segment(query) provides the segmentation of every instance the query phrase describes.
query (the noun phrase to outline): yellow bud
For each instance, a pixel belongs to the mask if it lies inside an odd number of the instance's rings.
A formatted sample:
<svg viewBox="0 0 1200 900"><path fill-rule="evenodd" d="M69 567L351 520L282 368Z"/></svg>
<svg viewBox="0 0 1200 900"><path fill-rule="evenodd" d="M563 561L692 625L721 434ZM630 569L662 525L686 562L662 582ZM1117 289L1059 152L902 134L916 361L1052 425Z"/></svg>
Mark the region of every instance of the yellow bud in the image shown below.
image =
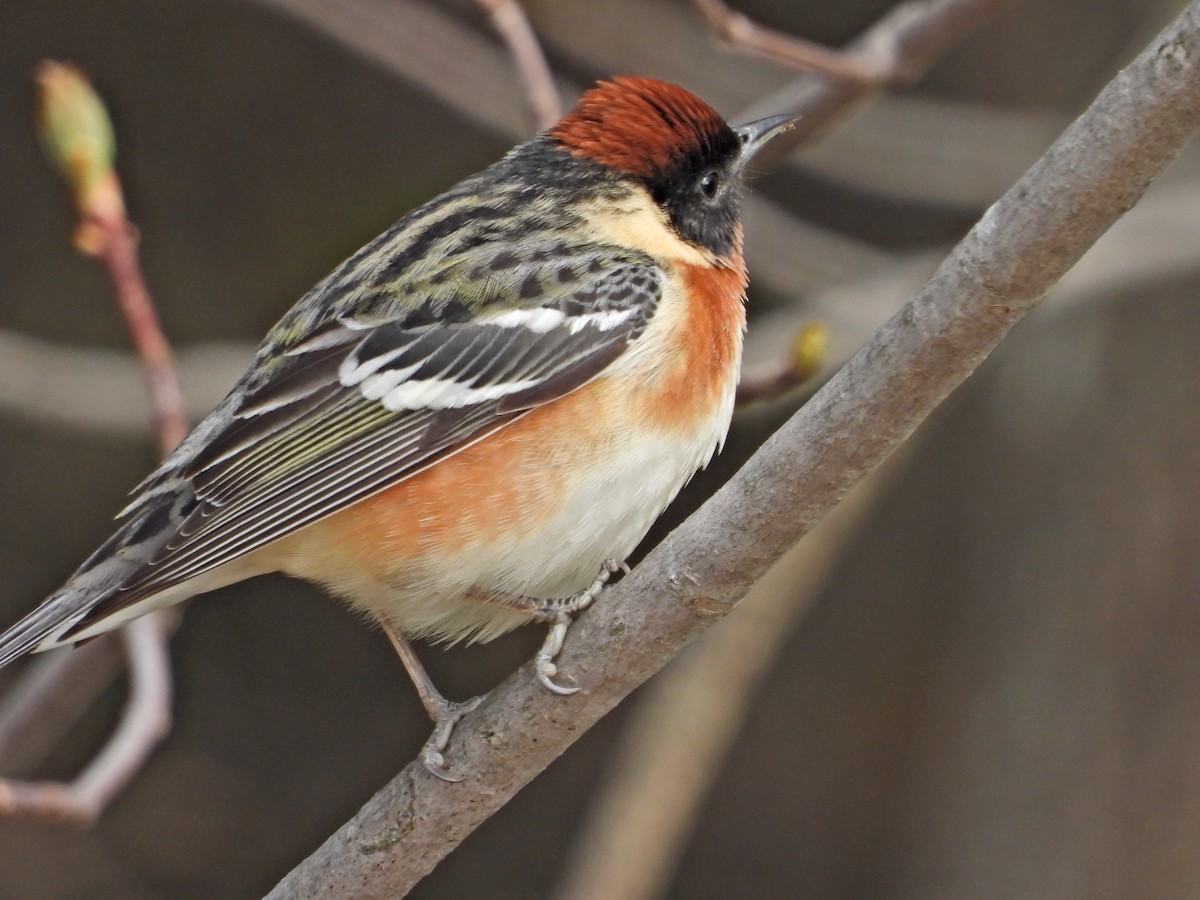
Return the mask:
<svg viewBox="0 0 1200 900"><path fill-rule="evenodd" d="M792 367L800 380L806 380L816 375L826 362L829 342L829 329L823 322L813 321L800 326L794 338L792 345Z"/></svg>
<svg viewBox="0 0 1200 900"><path fill-rule="evenodd" d="M81 214L102 219L123 215L123 204L113 168L115 149L113 128L103 103L81 71L71 65L45 60L38 68L36 79L40 93L39 118L42 138L48 153L69 183Z"/></svg>

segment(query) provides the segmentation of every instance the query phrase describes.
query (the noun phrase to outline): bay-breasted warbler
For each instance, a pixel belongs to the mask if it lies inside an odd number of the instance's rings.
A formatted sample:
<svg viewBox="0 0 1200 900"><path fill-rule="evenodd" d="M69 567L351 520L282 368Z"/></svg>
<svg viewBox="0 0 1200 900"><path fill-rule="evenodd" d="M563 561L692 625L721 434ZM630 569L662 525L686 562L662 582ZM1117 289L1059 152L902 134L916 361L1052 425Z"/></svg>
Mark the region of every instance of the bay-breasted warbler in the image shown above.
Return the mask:
<svg viewBox="0 0 1200 900"><path fill-rule="evenodd" d="M402 218L310 290L269 333L248 370L224 400L136 490L117 531L57 592L0 637L0 665L22 654L94 637L152 609L262 573L279 571L318 583L379 622L392 638L438 727L423 753L430 770L442 776L448 732L469 705L449 703L430 684L405 638L486 641L532 620L553 623L536 663L540 680L555 691L555 658L573 614L588 605L692 474L707 463L728 432L741 357L746 279L739 200L747 161L791 120L783 115L732 128L706 103L677 86L646 78L618 78L590 90L556 126Z"/></svg>

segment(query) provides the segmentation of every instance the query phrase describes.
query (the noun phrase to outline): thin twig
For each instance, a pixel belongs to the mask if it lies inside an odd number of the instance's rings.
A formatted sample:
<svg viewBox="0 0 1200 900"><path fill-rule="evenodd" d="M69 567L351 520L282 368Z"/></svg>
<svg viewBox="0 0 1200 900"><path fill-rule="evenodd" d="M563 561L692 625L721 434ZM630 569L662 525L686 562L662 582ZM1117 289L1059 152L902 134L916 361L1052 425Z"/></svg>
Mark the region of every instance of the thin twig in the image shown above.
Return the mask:
<svg viewBox="0 0 1200 900"><path fill-rule="evenodd" d="M758 158L759 163L768 167L784 160L798 147L822 133L883 88L912 83L952 46L997 15L1015 6L1018 0L909 0L894 8L841 51L841 55L868 68L881 66L885 59L893 74L884 81L865 82L842 78L823 78L803 77L762 99L740 116L750 120L765 113L759 111L786 109L800 116L796 126L773 142Z"/></svg>
<svg viewBox="0 0 1200 900"><path fill-rule="evenodd" d="M775 399L803 384L812 381L826 365L829 340L829 329L821 322L809 321L800 326L794 335L787 355L771 372L751 377L743 375L737 387L736 403L738 407L765 400Z"/></svg>
<svg viewBox="0 0 1200 900"><path fill-rule="evenodd" d="M898 75L897 59L893 56L878 54L871 57L848 55L820 44L762 26L732 9L721 0L692 0L720 40L731 48L758 55L783 65L866 86L885 84Z"/></svg>
<svg viewBox="0 0 1200 900"><path fill-rule="evenodd" d="M161 624L151 616L144 616L123 627L119 632L129 664L130 691L119 725L103 748L72 783L11 781L0 779L0 818L20 818L49 822L90 824L141 768L149 754L170 729L172 685L168 647Z"/></svg>
<svg viewBox="0 0 1200 900"><path fill-rule="evenodd" d="M86 808L97 814L128 782L140 768L153 748L170 730L172 703L172 683L168 645L163 623L154 617L144 616L126 625L120 632L130 666L130 692L120 723L107 744L71 786Z"/></svg>
<svg viewBox="0 0 1200 900"><path fill-rule="evenodd" d="M189 431L184 401L171 348L162 330L152 301L146 288L138 257L136 229L129 221L123 220L98 223L106 232L100 259L108 271L134 347L142 363L153 413L155 430L161 454L168 455L183 439Z"/></svg>
<svg viewBox="0 0 1200 900"><path fill-rule="evenodd" d="M111 129L101 103L80 73L72 68L47 61L38 70L43 102L43 123L50 149L72 185L81 218L75 241L81 251L98 259L107 271L145 373L159 446L165 456L187 433L187 418L170 348L162 332L137 259L137 230L128 220L119 180L112 165ZM129 781L169 729L173 689L167 644L177 618L160 610L126 626L120 633L130 676L130 691L119 725L93 761L69 784L0 780L0 815L48 821L90 822ZM61 673L70 670L75 677L100 678L103 671L82 671L61 651L60 660L36 669L37 687L17 688L19 693L53 703L45 687L68 683ZM28 725L14 712L7 727L28 734ZM31 716L36 710L28 703L15 708Z"/></svg>
<svg viewBox="0 0 1200 900"><path fill-rule="evenodd" d="M1110 83L1091 106L986 214L920 291L716 494L577 622L559 663L584 689L570 697L549 696L526 665L460 723L451 764L466 780L448 786L412 763L274 889L270 898L399 897L611 708L665 664L682 646L726 614L778 558L850 489L905 439L980 363L1107 228L1130 208L1200 126L1200 0L1194 0L1166 30Z"/></svg>
<svg viewBox="0 0 1200 900"><path fill-rule="evenodd" d="M145 373L137 356L130 352L55 342L0 328L0 414L36 422L77 433L99 432L131 442L146 440L147 418L145 409L128 401L144 389ZM255 345L251 343L221 343L201 343L178 352L178 366L186 397L188 420L198 419L212 410L253 357Z"/></svg>
<svg viewBox="0 0 1200 900"><path fill-rule="evenodd" d="M261 5L274 9L308 25L322 35L422 90L470 120L513 141L528 138L528 94L511 76L512 62L508 54L487 37L472 30L444 9L444 5L415 2L411 0L256 0Z"/></svg>
<svg viewBox="0 0 1200 900"><path fill-rule="evenodd" d="M67 652L44 654L31 663L22 676L0 699L0 771L20 771L33 767L89 708L123 669L124 661L119 631L100 636ZM177 630L182 620L180 607L172 607L155 614L162 627L169 636ZM169 683L164 693L170 694Z"/></svg>
<svg viewBox="0 0 1200 900"><path fill-rule="evenodd" d="M551 71L539 42L526 14L518 0L475 0L488 15L495 29L506 43L516 64L526 91L536 130L543 130L554 124L561 115L561 100Z"/></svg>
<svg viewBox="0 0 1200 900"><path fill-rule="evenodd" d="M41 655L31 662L18 681L9 688L0 700L0 772L21 772L35 765L90 706L122 670L123 663L116 635L109 633L68 653L56 653Z"/></svg>

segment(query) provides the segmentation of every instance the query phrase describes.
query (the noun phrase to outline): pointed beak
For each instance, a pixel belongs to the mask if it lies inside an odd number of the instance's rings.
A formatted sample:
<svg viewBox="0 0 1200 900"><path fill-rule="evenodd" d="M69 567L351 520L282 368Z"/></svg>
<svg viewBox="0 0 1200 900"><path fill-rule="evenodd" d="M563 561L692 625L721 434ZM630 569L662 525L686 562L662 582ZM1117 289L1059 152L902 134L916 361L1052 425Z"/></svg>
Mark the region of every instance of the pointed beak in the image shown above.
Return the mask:
<svg viewBox="0 0 1200 900"><path fill-rule="evenodd" d="M789 130L797 122L797 116L784 114L764 118L732 128L743 145L737 161L739 171L768 143L775 137Z"/></svg>

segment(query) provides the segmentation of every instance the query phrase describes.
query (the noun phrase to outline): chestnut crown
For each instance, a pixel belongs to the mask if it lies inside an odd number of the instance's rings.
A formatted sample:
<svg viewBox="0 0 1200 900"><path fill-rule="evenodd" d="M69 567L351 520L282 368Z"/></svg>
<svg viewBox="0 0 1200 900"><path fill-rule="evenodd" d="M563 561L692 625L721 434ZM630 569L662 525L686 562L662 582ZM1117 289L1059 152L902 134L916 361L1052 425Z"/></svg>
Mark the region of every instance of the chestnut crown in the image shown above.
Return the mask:
<svg viewBox="0 0 1200 900"><path fill-rule="evenodd" d="M550 138L573 155L593 161L643 185L680 238L726 258L740 249L741 190L745 164L765 143L792 123L791 116L777 116L734 129L706 102L677 85L650 78L618 77L586 92L575 107L548 132Z"/></svg>

